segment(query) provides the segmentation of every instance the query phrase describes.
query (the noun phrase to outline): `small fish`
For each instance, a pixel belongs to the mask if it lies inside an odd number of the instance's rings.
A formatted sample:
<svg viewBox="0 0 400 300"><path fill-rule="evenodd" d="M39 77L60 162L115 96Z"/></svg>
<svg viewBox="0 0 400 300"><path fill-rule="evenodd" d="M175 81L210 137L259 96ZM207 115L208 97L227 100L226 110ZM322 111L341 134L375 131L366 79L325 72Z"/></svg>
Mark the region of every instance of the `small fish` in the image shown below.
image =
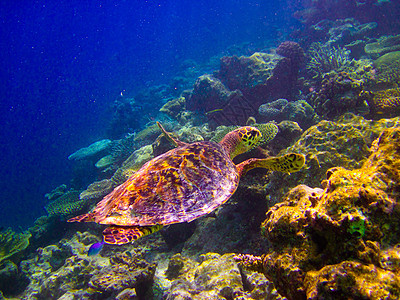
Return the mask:
<svg viewBox="0 0 400 300"><path fill-rule="evenodd" d="M212 110L205 113L205 115L207 115L217 112L223 111L223 109L214 109L216 110Z"/></svg>
<svg viewBox="0 0 400 300"><path fill-rule="evenodd" d="M98 253L102 250L104 243L104 241L102 242L92 244L88 251L87 255L90 256L94 256L98 254L100 254Z"/></svg>

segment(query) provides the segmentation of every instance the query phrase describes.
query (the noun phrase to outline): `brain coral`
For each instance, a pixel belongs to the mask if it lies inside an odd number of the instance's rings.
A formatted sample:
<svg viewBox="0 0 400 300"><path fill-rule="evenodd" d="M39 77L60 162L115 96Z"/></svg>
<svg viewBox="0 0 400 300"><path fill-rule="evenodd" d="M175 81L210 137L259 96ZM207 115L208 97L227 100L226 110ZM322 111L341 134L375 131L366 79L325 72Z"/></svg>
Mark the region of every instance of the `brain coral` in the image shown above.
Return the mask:
<svg viewBox="0 0 400 300"><path fill-rule="evenodd" d="M376 70L377 74L376 79L376 83L378 86L389 87L399 87L400 83L400 50L395 52L391 52L384 55L377 59L374 63Z"/></svg>

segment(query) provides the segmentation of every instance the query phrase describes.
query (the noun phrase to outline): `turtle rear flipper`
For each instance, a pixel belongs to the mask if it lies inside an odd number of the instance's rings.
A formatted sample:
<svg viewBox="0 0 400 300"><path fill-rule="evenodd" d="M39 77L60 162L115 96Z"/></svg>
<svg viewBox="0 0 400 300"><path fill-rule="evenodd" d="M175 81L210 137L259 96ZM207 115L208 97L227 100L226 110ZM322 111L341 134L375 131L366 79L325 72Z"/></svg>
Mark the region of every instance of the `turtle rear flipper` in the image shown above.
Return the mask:
<svg viewBox="0 0 400 300"><path fill-rule="evenodd" d="M136 226L111 226L106 228L103 232L104 242L108 244L115 244L119 245L133 242L138 239L142 237L150 234L159 230L164 226L161 225L156 225L152 226L142 226L144 227Z"/></svg>
<svg viewBox="0 0 400 300"><path fill-rule="evenodd" d="M94 215L92 213L89 213L81 215L68 219L67 222L95 222Z"/></svg>

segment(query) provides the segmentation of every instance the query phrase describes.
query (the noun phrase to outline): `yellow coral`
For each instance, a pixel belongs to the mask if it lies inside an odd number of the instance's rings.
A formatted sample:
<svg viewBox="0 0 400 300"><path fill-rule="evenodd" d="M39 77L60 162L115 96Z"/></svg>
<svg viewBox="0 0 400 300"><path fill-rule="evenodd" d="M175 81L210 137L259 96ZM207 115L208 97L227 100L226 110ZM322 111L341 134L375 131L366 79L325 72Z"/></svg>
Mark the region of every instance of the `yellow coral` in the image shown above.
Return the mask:
<svg viewBox="0 0 400 300"><path fill-rule="evenodd" d="M29 233L19 233L14 232L10 227L0 233L0 262L4 260L9 258L15 254L22 251L28 247L31 234Z"/></svg>

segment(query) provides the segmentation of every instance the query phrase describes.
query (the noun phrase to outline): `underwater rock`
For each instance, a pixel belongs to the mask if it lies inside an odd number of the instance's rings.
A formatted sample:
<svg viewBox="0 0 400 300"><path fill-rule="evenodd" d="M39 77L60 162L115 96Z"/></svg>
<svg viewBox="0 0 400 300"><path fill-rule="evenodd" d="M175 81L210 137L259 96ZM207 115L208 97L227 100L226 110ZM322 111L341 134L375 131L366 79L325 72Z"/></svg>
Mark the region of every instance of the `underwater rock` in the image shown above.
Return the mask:
<svg viewBox="0 0 400 300"><path fill-rule="evenodd" d="M297 122L289 121L285 120L277 124L279 130L276 136L273 141L274 142L269 143L268 148L271 152L272 155L276 155L282 150L287 148L295 143L299 139L301 135L304 131Z"/></svg>
<svg viewBox="0 0 400 300"><path fill-rule="evenodd" d="M232 98L237 96L241 97L241 93L239 91L231 90L227 89L223 83L217 78L211 75L201 75L196 81L194 85L193 90L189 98L186 103L187 109L195 111L208 112L216 109L220 109Z"/></svg>
<svg viewBox="0 0 400 300"><path fill-rule="evenodd" d="M101 154L107 151L111 147L112 143L112 141L108 139L104 139L104 140L99 141L92 144L87 147L83 148L80 149L72 154L67 158L70 160L75 160L92 159L95 157L101 156Z"/></svg>
<svg viewBox="0 0 400 300"><path fill-rule="evenodd" d="M179 120L179 114L186 109L186 98L181 96L181 97L168 101L160 110L160 111L177 120Z"/></svg>
<svg viewBox="0 0 400 300"><path fill-rule="evenodd" d="M297 81L297 75L298 69L294 68L290 58L275 54L270 54L257 52L248 57L243 56L239 57L234 56L221 58L221 65L220 69L215 75L231 90L240 90L243 94L247 101L258 107L268 98L290 98Z"/></svg>
<svg viewBox="0 0 400 300"><path fill-rule="evenodd" d="M260 121L265 122L273 121L278 122L285 120L296 122L303 128L306 129L312 125L315 114L314 109L304 100L299 100L290 102L285 99L279 99L274 101L261 105L258 110L260 117Z"/></svg>
<svg viewBox="0 0 400 300"><path fill-rule="evenodd" d="M208 75L204 75L198 78L191 96L187 101L187 109L197 111L206 112L210 126L214 128L220 125L245 125L248 118L255 115L258 107L268 98L290 97L294 92L297 81L298 67L294 61L300 60L299 48L292 43L288 44L284 44L280 49L282 53L289 56L293 56L292 58L284 57L280 55L257 52L248 57L244 56L239 57L235 56L225 57L221 58L221 65L219 71L214 72L214 76Z"/></svg>
<svg viewBox="0 0 400 300"><path fill-rule="evenodd" d="M199 257L203 261L186 272L182 272L174 275L175 276L180 274L176 280L172 281L170 289L166 298L167 300L180 299L232 299L243 294L244 291L240 272L231 254L220 255L215 253L209 253ZM171 275L171 267L166 271Z"/></svg>
<svg viewBox="0 0 400 300"><path fill-rule="evenodd" d="M397 299L400 295L399 290L400 284L400 280L398 276L392 272L370 265L363 264L355 261L344 261L339 264L326 266L318 271L311 271L307 273L304 282L307 299L326 299L338 297L348 298L381 299Z"/></svg>
<svg viewBox="0 0 400 300"><path fill-rule="evenodd" d="M0 263L0 299L5 299L2 295L8 298L12 298L19 295L26 287L29 283L29 279L22 273L18 270L18 266L12 262L7 260Z"/></svg>
<svg viewBox="0 0 400 300"><path fill-rule="evenodd" d="M400 281L397 274L400 270L397 263L398 255L389 255L398 241L400 230L396 224L400 216L397 200L400 186L400 126L384 130L373 143L371 154L359 169L347 170L338 166L327 171L327 179L322 182L323 189L300 185L290 191L281 203L276 204L269 210L261 227L262 232L272 244L270 252L249 262L246 256L238 256L237 260L242 261L245 266L260 268L260 258L263 263L263 272L275 285L281 294L291 299L316 299L350 298L397 299L400 294ZM382 252L384 248L389 248L390 252ZM383 253L385 257L384 264L382 258Z"/></svg>
<svg viewBox="0 0 400 300"><path fill-rule="evenodd" d="M110 258L110 265L105 267L91 278L88 285L98 293L105 295L109 295L109 297L115 296L127 289L135 289L136 293L143 295L151 285L152 283L156 265L147 263L146 261L135 256L131 257L125 254L116 254Z"/></svg>

